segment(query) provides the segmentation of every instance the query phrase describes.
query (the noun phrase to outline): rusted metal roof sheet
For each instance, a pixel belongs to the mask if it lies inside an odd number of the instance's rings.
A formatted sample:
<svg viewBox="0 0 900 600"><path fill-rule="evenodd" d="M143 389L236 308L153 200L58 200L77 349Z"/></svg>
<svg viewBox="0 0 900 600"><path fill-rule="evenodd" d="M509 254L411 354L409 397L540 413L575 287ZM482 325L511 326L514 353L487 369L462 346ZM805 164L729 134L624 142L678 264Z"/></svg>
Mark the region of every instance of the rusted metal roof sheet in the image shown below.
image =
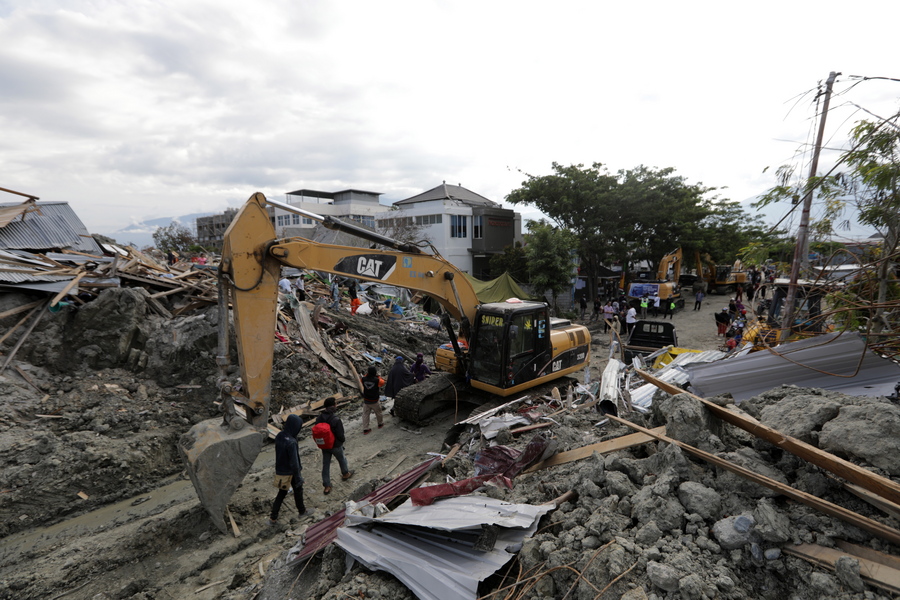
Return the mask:
<svg viewBox="0 0 900 600"><path fill-rule="evenodd" d="M38 250L60 248L65 248L87 253L102 255L101 249L67 202L39 202L33 203L29 202L24 203L8 204L0 204L0 249ZM11 217L4 225L3 217ZM31 207L37 210L26 212ZM24 214L24 218L15 218Z"/></svg>
<svg viewBox="0 0 900 600"><path fill-rule="evenodd" d="M338 529L342 524L345 518L345 510L342 509L329 517L309 527L303 537L302 544L294 547L288 552L288 566L298 563L304 559L313 555L336 539ZM381 486L360 500L360 503L366 501L372 504L384 503L405 492L423 475L442 459L434 457L423 462L389 482Z"/></svg>

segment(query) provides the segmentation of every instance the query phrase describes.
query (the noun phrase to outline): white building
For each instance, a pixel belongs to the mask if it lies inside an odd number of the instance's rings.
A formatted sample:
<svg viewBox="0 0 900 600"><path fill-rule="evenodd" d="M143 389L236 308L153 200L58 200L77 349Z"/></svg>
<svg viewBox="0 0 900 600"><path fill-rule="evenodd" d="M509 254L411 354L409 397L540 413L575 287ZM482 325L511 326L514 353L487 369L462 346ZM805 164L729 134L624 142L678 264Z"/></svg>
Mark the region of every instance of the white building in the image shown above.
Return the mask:
<svg viewBox="0 0 900 600"><path fill-rule="evenodd" d="M379 193L369 191L350 189L334 192L301 189L286 194L286 203L316 214L349 220L373 228L375 227L375 215L385 210L385 206L379 203ZM319 223L312 219L300 216L270 205L269 210L273 220L277 237L306 236Z"/></svg>
<svg viewBox="0 0 900 600"><path fill-rule="evenodd" d="M442 256L461 270L479 278L486 276L489 269L489 260L495 254L502 253L505 247L522 240L521 229L521 215L461 186L444 184L412 197L394 203L396 210L380 212L375 216L378 230L392 229L392 220L408 219L421 229L421 237L428 240Z"/></svg>

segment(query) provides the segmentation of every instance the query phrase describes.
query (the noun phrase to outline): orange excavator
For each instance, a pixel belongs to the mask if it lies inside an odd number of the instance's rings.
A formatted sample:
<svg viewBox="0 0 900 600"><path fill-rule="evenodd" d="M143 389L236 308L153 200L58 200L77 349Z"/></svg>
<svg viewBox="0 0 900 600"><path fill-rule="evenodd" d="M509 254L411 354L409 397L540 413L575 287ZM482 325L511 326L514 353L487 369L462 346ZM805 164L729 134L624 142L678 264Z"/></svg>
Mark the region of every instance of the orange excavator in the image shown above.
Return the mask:
<svg viewBox="0 0 900 600"><path fill-rule="evenodd" d="M546 303L514 300L481 304L463 273L433 250L426 253L420 246L397 241L348 222L321 216L264 197L258 192L244 204L225 233L219 273L219 385L224 418L200 422L180 439L178 448L201 502L219 529L226 532L224 513L229 499L245 476L263 445L268 417L275 336L278 284L282 266L325 272L361 280L392 284L429 295L443 308L442 320L450 341L436 351L436 365L477 390L499 396L508 396L583 369L589 363L590 335L584 326L551 317ZM277 239L267 208L269 204L322 222L326 228L350 233L390 250L331 245L300 238ZM227 306L232 305L241 381L240 389L228 382L225 375L228 362ZM429 398L411 396L402 402L399 395L394 406L399 417L418 422L427 416L422 411L435 409ZM459 340L452 325L451 317L459 322Z"/></svg>

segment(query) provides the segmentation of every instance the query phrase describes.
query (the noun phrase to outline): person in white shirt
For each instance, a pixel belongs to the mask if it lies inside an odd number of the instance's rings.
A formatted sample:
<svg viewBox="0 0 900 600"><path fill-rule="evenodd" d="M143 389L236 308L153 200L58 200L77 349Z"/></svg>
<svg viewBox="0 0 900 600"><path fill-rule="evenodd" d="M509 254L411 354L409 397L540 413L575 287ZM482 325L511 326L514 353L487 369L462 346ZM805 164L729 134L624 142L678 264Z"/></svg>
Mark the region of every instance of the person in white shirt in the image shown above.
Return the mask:
<svg viewBox="0 0 900 600"><path fill-rule="evenodd" d="M628 310L626 314L626 332L629 336L634 328L637 320L637 311L634 306L629 306Z"/></svg>

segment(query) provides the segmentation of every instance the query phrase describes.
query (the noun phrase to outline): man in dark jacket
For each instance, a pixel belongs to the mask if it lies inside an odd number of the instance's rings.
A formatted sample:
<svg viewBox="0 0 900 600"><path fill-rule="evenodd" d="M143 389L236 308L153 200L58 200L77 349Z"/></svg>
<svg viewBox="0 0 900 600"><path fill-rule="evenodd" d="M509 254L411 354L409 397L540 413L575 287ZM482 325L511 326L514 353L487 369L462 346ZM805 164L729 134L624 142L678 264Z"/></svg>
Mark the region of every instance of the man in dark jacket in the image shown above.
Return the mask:
<svg viewBox="0 0 900 600"><path fill-rule="evenodd" d="M379 401L380 397L380 388L385 385L384 381L377 373L377 368L373 365L369 365L367 375L361 378L362 385L363 407L362 423L363 429L363 434L367 435L371 430L369 426L371 412L375 413L379 429L384 427L382 409Z"/></svg>
<svg viewBox="0 0 900 600"><path fill-rule="evenodd" d="M301 475L302 468L299 457L299 451L297 437L302 428L303 422L301 417L292 414L288 416L282 431L278 433L275 439L275 486L278 490L270 515L270 523L274 524L277 520L281 506L289 490L293 490L294 499L299 515L304 515L306 511L303 498L303 485L304 481Z"/></svg>
<svg viewBox="0 0 900 600"><path fill-rule="evenodd" d="M396 356L395 362L388 375L387 382L385 388L385 394L389 397L393 398L404 388L415 382L414 377L404 363L405 360L403 356Z"/></svg>
<svg viewBox="0 0 900 600"><path fill-rule="evenodd" d="M332 396L324 401L324 411L316 418L316 423L328 423L335 438L333 447L329 449L322 449L322 468L323 494L329 494L332 490L330 475L330 466L332 456L337 459L342 475L343 480L349 479L353 474L349 469L343 450L345 439L345 434L342 421L336 414L336 401Z"/></svg>

